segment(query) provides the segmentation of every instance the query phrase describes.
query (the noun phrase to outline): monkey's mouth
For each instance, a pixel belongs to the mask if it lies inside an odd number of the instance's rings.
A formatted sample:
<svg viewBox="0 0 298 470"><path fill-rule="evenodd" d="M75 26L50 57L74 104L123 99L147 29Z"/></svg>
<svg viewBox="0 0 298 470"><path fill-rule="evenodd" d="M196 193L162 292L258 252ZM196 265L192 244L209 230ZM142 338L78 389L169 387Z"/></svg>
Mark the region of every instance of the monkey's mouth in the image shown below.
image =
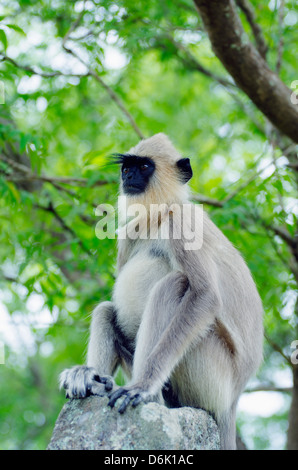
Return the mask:
<svg viewBox="0 0 298 470"><path fill-rule="evenodd" d="M125 184L124 186L123 184L123 189L126 194L131 195L139 194L143 192L144 190L144 188L137 185L129 184Z"/></svg>

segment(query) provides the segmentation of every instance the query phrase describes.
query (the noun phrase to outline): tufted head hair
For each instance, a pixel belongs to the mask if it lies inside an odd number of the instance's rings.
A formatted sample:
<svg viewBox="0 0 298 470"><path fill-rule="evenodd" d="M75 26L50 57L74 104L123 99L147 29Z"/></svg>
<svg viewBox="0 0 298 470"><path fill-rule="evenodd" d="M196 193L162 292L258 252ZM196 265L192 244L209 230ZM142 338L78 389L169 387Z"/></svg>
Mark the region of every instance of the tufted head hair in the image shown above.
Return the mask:
<svg viewBox="0 0 298 470"><path fill-rule="evenodd" d="M141 141L134 147L129 150L129 154L153 158L155 162L161 161L176 162L183 157L177 151L168 137L168 136L163 133L159 133L147 139Z"/></svg>

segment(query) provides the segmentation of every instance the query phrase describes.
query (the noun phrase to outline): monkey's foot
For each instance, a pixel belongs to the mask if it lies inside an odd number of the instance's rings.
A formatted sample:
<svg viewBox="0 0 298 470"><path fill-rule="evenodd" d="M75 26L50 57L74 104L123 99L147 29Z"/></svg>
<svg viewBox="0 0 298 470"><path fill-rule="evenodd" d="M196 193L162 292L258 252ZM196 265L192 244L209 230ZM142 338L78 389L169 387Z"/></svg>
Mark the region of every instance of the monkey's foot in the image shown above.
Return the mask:
<svg viewBox="0 0 298 470"><path fill-rule="evenodd" d="M122 402L118 410L122 415L126 409L130 402L131 402L132 407L136 407L140 403L143 401L145 402L150 401L151 395L147 392L138 387L130 388L125 388L121 387L117 389L117 390L110 394L110 399L108 404L112 409L116 402L120 397L124 396L124 400Z"/></svg>
<svg viewBox="0 0 298 470"><path fill-rule="evenodd" d="M69 369L64 370L60 375L59 379L60 389L63 387L66 392L66 398L84 398L93 395L97 395L102 396L111 391L113 388L114 383L112 378L108 376L99 376L94 368L85 366L75 366Z"/></svg>

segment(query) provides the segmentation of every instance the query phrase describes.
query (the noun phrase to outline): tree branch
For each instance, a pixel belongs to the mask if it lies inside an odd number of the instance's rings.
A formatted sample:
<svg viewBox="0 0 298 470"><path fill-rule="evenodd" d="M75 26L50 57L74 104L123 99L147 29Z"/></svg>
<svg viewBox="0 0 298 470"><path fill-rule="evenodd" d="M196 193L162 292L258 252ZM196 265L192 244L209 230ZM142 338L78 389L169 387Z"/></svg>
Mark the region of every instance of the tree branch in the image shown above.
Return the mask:
<svg viewBox="0 0 298 470"><path fill-rule="evenodd" d="M123 103L114 91L104 82L100 76L95 70L89 69L89 74L94 77L96 81L98 81L118 107L126 117L130 123L135 132L141 140L146 138L136 123L130 112L127 110Z"/></svg>
<svg viewBox="0 0 298 470"><path fill-rule="evenodd" d="M51 78L59 76L66 76L82 78L89 76L89 74L78 74L66 73L59 71L45 72L41 70L38 70L29 66L20 64L13 59L2 52L0 52L1 57L0 60L1 62L5 61L9 62L17 68L21 70L31 73L29 74L38 75L45 78Z"/></svg>
<svg viewBox="0 0 298 470"><path fill-rule="evenodd" d="M272 385L264 385L260 384L262 385L256 387L244 390L244 393L248 393L261 392L265 391L266 392L273 392L288 393L292 393L293 389L292 387L279 387Z"/></svg>
<svg viewBox="0 0 298 470"><path fill-rule="evenodd" d="M221 208L224 206L224 202L216 199L210 198L204 195L200 194L193 194L191 197L192 200L199 203L204 204L206 204L214 207Z"/></svg>
<svg viewBox="0 0 298 470"><path fill-rule="evenodd" d="M241 184L233 191L227 195L226 195L224 199L220 200L209 198L203 195L199 194L192 196L192 199L195 201L216 207L224 207L224 205L236 196L244 189L250 184L266 169L274 163L274 159L273 161L270 161L267 165L256 172L254 174Z"/></svg>
<svg viewBox="0 0 298 470"><path fill-rule="evenodd" d="M156 47L160 48L167 49L166 45L163 41L163 37L170 42L175 47L177 52L176 56L187 68L193 71L198 72L213 80L223 86L237 104L250 119L254 124L258 130L266 136L266 131L263 125L258 120L254 114L237 95L237 91L241 91L234 82L216 74L215 74L201 64L195 56L183 45L177 41L172 37L168 34L156 37Z"/></svg>
<svg viewBox="0 0 298 470"><path fill-rule="evenodd" d="M272 231L277 235L284 241L293 249L295 249L297 246L297 242L294 237L291 236L287 230L282 227L272 226L273 225L264 224L265 227Z"/></svg>
<svg viewBox="0 0 298 470"><path fill-rule="evenodd" d="M277 52L276 73L279 74L281 69L283 51L284 47L283 30L283 24L285 5L285 1L281 0L280 7L279 5L278 19L279 39Z"/></svg>
<svg viewBox="0 0 298 470"><path fill-rule="evenodd" d="M264 384L263 386L262 384L257 387L249 388L243 391L245 392L242 393L246 393L265 392L273 392L288 393L292 393L293 389L292 387L277 387L274 385L268 385Z"/></svg>
<svg viewBox="0 0 298 470"><path fill-rule="evenodd" d="M196 194L192 195L191 199L196 202L204 204L218 208L222 208L233 198L245 187L255 178L251 178L249 182L241 185L240 190L235 191L222 200L214 199L201 194ZM269 224L262 220L262 225L268 230L272 231L277 235L293 250L297 248L298 241L293 237L289 233L285 228L276 226Z"/></svg>
<svg viewBox="0 0 298 470"><path fill-rule="evenodd" d="M82 63L88 70L88 75L92 76L106 91L110 97L115 103L128 120L139 138L143 139L146 138L136 123L132 115L126 108L121 100L117 95L102 79L98 73L94 70L82 59L71 49L67 47L63 43L63 47L66 52L70 54Z"/></svg>
<svg viewBox="0 0 298 470"><path fill-rule="evenodd" d="M274 163L274 160L269 162L266 166L262 168L255 173L249 178L241 184L233 191L228 194L223 200L223 205L225 204L232 199L237 195L250 184L261 174Z"/></svg>
<svg viewBox="0 0 298 470"><path fill-rule="evenodd" d="M88 186L88 181L86 178L66 177L52 177L44 175L38 175L32 172L29 168L22 164L18 163L7 157L3 155L0 155L0 159L6 163L12 168L23 174L24 175L7 175L7 179L15 182L20 181L32 181L36 180L50 183L54 185L65 184L69 185L84 186ZM100 180L93 183L92 186L102 186L108 184L108 181L104 180Z"/></svg>
<svg viewBox="0 0 298 470"><path fill-rule="evenodd" d="M268 46L265 41L262 30L256 21L254 10L248 0L236 0L236 2L239 7L244 13L253 33L255 40L257 48L260 54L265 60L266 54L268 50Z"/></svg>
<svg viewBox="0 0 298 470"><path fill-rule="evenodd" d="M54 204L50 201L48 205L49 206L43 206L39 204L34 203L34 207L43 211L51 213L58 222L64 231L69 233L73 239L73 241L77 240L78 243L84 252L85 251L89 256L93 256L89 249L85 246L84 242L80 239L73 229L67 225L57 212L53 205Z"/></svg>
<svg viewBox="0 0 298 470"><path fill-rule="evenodd" d="M298 283L298 272L297 268L298 256L298 233L293 238L286 228L269 224L258 215L252 214L251 216L254 221L260 223L264 227L271 242L278 255L290 271L294 274L295 278ZM201 194L192 195L192 200L196 202L209 205L218 208L222 208L253 181L268 167L274 163L274 160L268 163L265 167L255 173L237 188L231 192L222 200L214 199ZM286 243L289 248L291 256L290 261L286 262L277 250L272 236L267 232L271 232L281 238Z"/></svg>
<svg viewBox="0 0 298 470"><path fill-rule="evenodd" d="M159 47L166 48L165 44L164 44L163 40L169 41L175 48L177 52L183 53L179 57L182 62L189 68L193 70L197 71L210 78L222 85L226 87L236 87L236 85L230 80L215 74L201 64L191 53L184 45L174 39L170 34L164 34L157 37L156 41L156 45Z"/></svg>
<svg viewBox="0 0 298 470"><path fill-rule="evenodd" d="M15 67L30 73L46 78L51 78L59 76L65 76L83 78L91 76L104 88L110 97L115 103L120 110L125 116L130 123L139 138L143 139L146 138L136 123L132 115L126 108L121 100L115 92L107 85L96 71L92 69L72 50L65 46L65 43L68 38L67 34L64 39L62 44L65 51L73 56L83 64L87 68L88 72L84 74L79 74L65 73L60 71L44 72L28 66L17 63L16 61L2 52L0 52L1 57L0 61L5 61L9 62L15 66ZM73 31L72 27L69 34Z"/></svg>
<svg viewBox="0 0 298 470"><path fill-rule="evenodd" d="M268 336L266 333L264 334L265 338L272 348L282 356L290 366L292 369L293 367L293 365L289 356L286 355L283 351L281 347L268 337Z"/></svg>
<svg viewBox="0 0 298 470"><path fill-rule="evenodd" d="M83 8L77 18L71 25L63 39L63 47L69 38L72 32L76 30L76 29L79 25L83 17L86 12L85 7L86 0L84 0L83 3Z"/></svg>
<svg viewBox="0 0 298 470"><path fill-rule="evenodd" d="M214 52L238 85L271 122L283 133L291 138L294 142L298 142L298 106L291 102L292 92L268 66L263 58L251 42L247 39L233 0L194 0L209 36Z"/></svg>
<svg viewBox="0 0 298 470"><path fill-rule="evenodd" d="M102 79L98 73L94 70L76 53L65 45L70 38L71 33L78 27L85 13L85 0L84 1L84 6L82 11L76 20L70 27L63 39L62 44L63 49L82 63L88 70L88 75L91 75L106 91L110 97L115 103L128 120L139 138L143 139L145 138L139 127L137 125L132 115L126 108L120 99L117 95Z"/></svg>

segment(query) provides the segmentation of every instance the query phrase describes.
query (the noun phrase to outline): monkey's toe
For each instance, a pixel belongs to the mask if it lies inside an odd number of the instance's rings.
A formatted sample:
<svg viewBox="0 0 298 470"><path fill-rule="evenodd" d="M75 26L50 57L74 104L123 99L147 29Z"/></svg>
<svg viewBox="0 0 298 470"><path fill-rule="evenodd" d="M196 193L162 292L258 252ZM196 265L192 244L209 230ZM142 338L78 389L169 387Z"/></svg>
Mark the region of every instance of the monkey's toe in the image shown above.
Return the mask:
<svg viewBox="0 0 298 470"><path fill-rule="evenodd" d="M147 401L146 398L148 394L145 392L137 388L133 389L128 389L121 387L110 395L110 399L108 405L112 408L114 407L117 401L120 397L125 396L118 410L119 413L122 414L126 411L128 405L131 403L132 407L136 407L138 405L143 401Z"/></svg>
<svg viewBox="0 0 298 470"><path fill-rule="evenodd" d="M76 366L62 372L60 376L60 388L64 388L66 392L66 398L84 398L93 395L97 395L101 396L112 390L113 386L113 381L111 377L107 376L99 376L94 368L85 366Z"/></svg>

